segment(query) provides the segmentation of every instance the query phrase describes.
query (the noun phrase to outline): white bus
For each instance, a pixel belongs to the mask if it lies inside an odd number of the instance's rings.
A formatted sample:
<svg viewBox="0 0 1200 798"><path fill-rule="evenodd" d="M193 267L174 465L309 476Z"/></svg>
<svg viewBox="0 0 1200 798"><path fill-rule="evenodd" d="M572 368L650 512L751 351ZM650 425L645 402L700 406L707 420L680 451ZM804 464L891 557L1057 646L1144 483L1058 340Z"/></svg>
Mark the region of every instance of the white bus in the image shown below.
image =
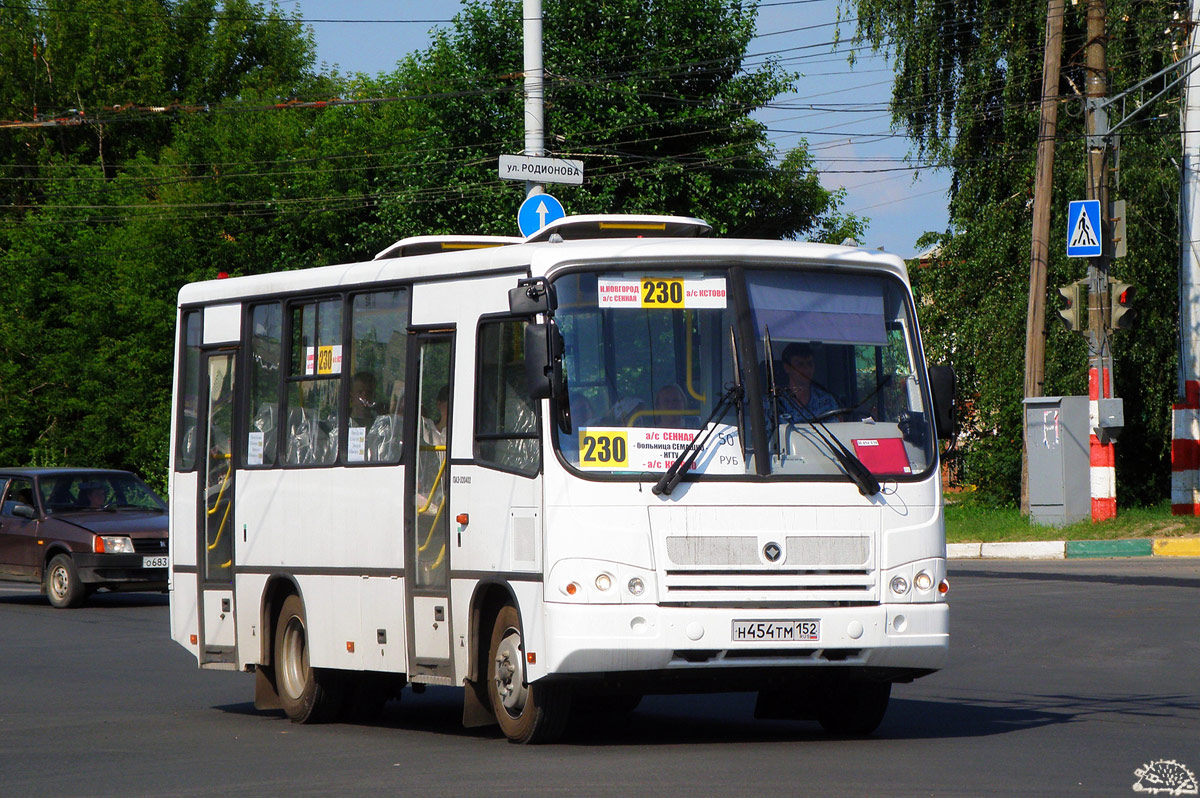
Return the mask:
<svg viewBox="0 0 1200 798"><path fill-rule="evenodd" d="M563 219L527 239L434 236L400 241L373 261L188 284L180 292L170 474L171 635L207 668L255 672L255 703L305 723L372 714L409 684L462 686L465 725L497 724L515 742L545 741L561 734L570 712L630 710L645 693L757 691L759 716L815 719L834 733L869 734L884 715L891 687L942 668L949 650L944 530L937 440L952 424L953 373L925 366L905 265L894 256L847 247L776 241L716 239L701 220L676 217L582 216Z"/></svg>

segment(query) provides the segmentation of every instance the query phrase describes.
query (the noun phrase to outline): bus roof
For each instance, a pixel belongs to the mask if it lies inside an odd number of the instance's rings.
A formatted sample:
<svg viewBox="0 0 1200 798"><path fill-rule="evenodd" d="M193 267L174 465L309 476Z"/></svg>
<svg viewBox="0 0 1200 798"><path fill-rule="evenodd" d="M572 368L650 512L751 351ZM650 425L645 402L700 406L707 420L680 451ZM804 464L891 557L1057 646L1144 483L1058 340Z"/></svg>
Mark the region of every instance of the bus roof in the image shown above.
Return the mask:
<svg viewBox="0 0 1200 798"><path fill-rule="evenodd" d="M385 254L419 239L405 239L382 251L375 260L198 282L184 286L179 293L180 305L325 289L334 290L383 282L399 282L508 271L544 276L550 274L562 265L592 261L627 261L645 264L681 259L694 269L707 261L776 262L885 270L907 281L905 262L895 255L848 246L755 239L706 238L694 228L686 237L640 237L636 228L625 227L622 238L615 230L603 237L582 239L547 235L544 241L539 235L528 240L481 236L435 236L417 237L427 243L454 240L484 242L487 248L456 249L433 246L430 254ZM614 217L566 217L583 221L576 231ZM657 217L665 219L705 223L683 217ZM634 216L615 217L626 224ZM571 231L571 221L557 227Z"/></svg>

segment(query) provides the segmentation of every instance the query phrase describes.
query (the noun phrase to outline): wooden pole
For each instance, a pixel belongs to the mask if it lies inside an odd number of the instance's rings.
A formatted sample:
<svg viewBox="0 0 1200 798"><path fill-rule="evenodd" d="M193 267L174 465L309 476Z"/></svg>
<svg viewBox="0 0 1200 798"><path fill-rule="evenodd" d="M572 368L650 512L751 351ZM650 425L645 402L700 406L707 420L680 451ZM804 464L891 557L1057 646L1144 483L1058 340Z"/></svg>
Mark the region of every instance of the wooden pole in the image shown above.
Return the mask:
<svg viewBox="0 0 1200 798"><path fill-rule="evenodd" d="M1049 231L1052 203L1053 174L1058 106L1064 11L1063 0L1048 0L1042 91L1035 178L1026 336L1024 392L1025 398L1044 396L1045 326L1046 285L1049 249ZM1021 513L1029 514L1028 455L1028 439L1023 444L1021 487Z"/></svg>

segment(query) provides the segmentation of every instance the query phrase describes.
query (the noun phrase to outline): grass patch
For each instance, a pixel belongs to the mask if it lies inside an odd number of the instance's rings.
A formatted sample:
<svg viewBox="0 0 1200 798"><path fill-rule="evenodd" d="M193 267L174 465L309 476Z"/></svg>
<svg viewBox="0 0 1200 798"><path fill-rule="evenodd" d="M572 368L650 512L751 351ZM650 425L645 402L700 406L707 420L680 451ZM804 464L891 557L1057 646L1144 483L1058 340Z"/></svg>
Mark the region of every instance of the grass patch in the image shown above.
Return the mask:
<svg viewBox="0 0 1200 798"><path fill-rule="evenodd" d="M1200 535L1200 518L1171 515L1170 502L1150 507L1119 508L1116 519L1098 523L1083 521L1063 527L1034 525L1015 508L995 508L984 506L973 493L947 494L945 511L947 543L960 543L1059 540L1107 540L1160 537L1178 537Z"/></svg>

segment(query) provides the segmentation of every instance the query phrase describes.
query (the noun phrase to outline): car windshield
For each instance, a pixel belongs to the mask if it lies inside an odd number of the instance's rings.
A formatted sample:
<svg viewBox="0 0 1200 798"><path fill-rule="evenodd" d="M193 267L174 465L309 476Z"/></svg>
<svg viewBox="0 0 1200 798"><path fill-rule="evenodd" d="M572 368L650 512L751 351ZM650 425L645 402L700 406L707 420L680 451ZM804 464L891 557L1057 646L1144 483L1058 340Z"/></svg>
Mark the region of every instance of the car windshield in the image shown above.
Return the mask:
<svg viewBox="0 0 1200 798"><path fill-rule="evenodd" d="M103 510L134 510L166 512L166 505L145 483L131 473L91 472L44 475L39 481L39 489L46 514L59 514Z"/></svg>
<svg viewBox="0 0 1200 798"><path fill-rule="evenodd" d="M845 458L832 451L841 445L876 475L902 477L925 472L934 460L934 438L927 408L927 393L919 379L916 337L904 284L887 274L792 268L688 269L666 272L659 267L638 271L572 272L555 280L559 301L557 318L563 337L570 433L558 431L557 442L564 461L585 473L657 475L698 439L704 449L689 466L690 473L732 475L760 473L845 479ZM754 448L756 437L768 446L759 468ZM720 403L732 395L740 401Z"/></svg>

